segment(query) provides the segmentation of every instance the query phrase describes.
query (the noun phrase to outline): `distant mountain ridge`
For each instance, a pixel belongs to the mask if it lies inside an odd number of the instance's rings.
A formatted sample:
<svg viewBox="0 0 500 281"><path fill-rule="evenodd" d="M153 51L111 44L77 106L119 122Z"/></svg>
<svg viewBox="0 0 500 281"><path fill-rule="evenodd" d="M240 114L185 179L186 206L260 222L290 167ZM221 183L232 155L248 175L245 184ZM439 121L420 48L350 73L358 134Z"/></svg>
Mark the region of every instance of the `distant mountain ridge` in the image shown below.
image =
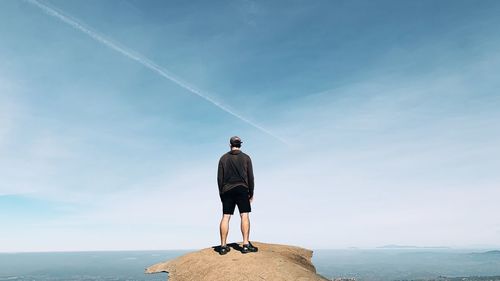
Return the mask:
<svg viewBox="0 0 500 281"><path fill-rule="evenodd" d="M431 249L429 248L436 249L450 249L450 247L442 246L422 246L406 245L388 244L389 245L384 245L376 248L385 249Z"/></svg>
<svg viewBox="0 0 500 281"><path fill-rule="evenodd" d="M473 253L471 254L477 255L494 256L500 256L500 250L488 250L490 251L480 252Z"/></svg>

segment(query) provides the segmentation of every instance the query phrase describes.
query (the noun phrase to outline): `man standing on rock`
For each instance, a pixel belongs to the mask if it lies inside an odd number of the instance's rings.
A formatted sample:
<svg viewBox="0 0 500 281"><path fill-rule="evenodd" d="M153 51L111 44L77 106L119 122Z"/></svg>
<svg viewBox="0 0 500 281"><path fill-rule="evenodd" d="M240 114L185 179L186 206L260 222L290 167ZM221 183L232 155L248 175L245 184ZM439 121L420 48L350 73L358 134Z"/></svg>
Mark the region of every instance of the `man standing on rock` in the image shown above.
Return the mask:
<svg viewBox="0 0 500 281"><path fill-rule="evenodd" d="M251 203L253 199L254 183L254 179L251 158L240 150L242 142L238 136L234 136L230 138L230 151L226 153L220 158L218 166L218 182L219 194L222 202L223 210L223 216L220 223L220 229L221 245L218 252L223 255L230 251L230 248L227 246L226 241L229 229L229 222L237 204L241 219L241 230L243 238L243 244L241 249L241 253L257 252L258 249L251 244L249 240L250 225L249 214L251 211Z"/></svg>

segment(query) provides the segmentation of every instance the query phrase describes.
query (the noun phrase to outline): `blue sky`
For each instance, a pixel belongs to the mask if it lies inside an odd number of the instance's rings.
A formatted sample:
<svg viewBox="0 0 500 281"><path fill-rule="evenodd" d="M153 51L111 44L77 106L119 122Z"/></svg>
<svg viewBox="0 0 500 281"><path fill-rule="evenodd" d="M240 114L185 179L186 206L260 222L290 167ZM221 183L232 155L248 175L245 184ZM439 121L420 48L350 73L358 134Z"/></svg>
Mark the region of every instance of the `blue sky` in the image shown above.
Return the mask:
<svg viewBox="0 0 500 281"><path fill-rule="evenodd" d="M234 1L34 1L0 0L0 209L0 251L114 250L200 248L217 244L221 209L215 179L218 158L228 149L228 137L239 134L244 142L243 150L253 157L256 181L251 240L298 245L311 248L375 247L387 244L463 247L500 247L500 173L500 92L500 38L498 34L500 1ZM231 221L230 241L241 241L237 216Z"/></svg>

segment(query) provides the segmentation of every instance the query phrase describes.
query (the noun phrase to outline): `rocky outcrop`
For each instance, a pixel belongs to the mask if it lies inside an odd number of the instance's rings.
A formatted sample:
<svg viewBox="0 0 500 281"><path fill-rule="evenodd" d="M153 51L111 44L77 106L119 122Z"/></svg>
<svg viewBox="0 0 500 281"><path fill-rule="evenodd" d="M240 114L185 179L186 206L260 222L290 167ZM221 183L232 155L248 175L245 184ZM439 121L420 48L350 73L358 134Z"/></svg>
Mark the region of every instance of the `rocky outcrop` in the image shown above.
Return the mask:
<svg viewBox="0 0 500 281"><path fill-rule="evenodd" d="M311 262L312 255L312 251L299 247L293 246L252 242L253 245L259 248L258 252L253 253L241 254L239 244L229 244L231 251L225 255L219 255L216 247L208 248L204 249L184 255L175 259L153 265L146 269L146 273L151 273L168 272L168 281L236 281L273 280L277 281L282 280L301 280L299 281L314 280L323 281L329 280L317 274L315 268Z"/></svg>

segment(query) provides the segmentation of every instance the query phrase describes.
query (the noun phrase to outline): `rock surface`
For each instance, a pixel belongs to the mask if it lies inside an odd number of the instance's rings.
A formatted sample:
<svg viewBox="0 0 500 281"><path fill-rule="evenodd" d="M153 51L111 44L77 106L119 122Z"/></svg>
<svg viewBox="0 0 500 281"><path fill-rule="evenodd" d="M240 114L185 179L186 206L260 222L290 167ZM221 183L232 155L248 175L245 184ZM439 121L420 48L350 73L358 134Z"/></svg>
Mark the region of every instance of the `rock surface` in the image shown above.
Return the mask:
<svg viewBox="0 0 500 281"><path fill-rule="evenodd" d="M169 281L219 281L288 280L301 280L299 281L314 280L322 281L329 280L317 274L315 268L311 262L312 255L312 251L302 248L293 246L252 242L253 245L259 248L259 252L243 254L239 251L240 248L237 243L229 244L231 251L225 255L219 255L215 247L203 249L199 251L186 254L175 259L153 265L146 269L146 273L152 273L167 272Z"/></svg>

